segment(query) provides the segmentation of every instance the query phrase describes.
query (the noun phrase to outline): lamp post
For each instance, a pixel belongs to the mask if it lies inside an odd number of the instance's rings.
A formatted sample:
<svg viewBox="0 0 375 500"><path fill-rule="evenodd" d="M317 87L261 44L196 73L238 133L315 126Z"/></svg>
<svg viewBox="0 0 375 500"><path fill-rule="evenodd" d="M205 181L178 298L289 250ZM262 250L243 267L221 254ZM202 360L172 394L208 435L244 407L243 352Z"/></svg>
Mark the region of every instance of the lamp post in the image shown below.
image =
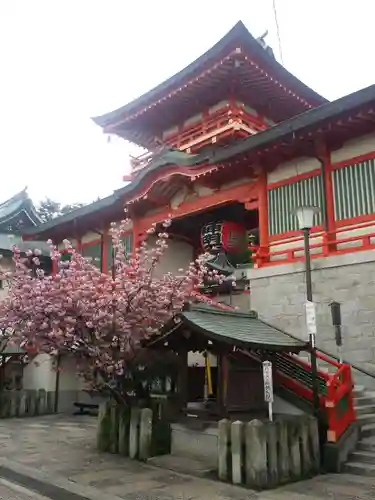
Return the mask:
<svg viewBox="0 0 375 500"><path fill-rule="evenodd" d="M306 282L306 314L307 328L309 336L310 348L313 401L313 407L314 415L318 418L319 410L319 388L317 374L317 368L316 345L315 339L316 331L315 310L315 306L313 302L311 270L311 261L309 241L310 237L310 232L313 225L314 217L320 213L320 209L318 207L308 206L299 206L293 212L298 220L299 227L303 233L304 241L305 266Z"/></svg>

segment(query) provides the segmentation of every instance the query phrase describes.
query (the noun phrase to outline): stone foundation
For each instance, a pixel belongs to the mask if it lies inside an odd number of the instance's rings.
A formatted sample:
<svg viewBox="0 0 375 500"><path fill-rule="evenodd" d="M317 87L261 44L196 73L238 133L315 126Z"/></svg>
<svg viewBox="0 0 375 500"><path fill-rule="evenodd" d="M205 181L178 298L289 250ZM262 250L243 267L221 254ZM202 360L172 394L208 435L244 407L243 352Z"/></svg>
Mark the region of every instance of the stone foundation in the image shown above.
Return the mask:
<svg viewBox="0 0 375 500"><path fill-rule="evenodd" d="M313 296L317 310L317 346L333 354L337 354L329 304L333 300L341 302L343 345L343 354L345 359L375 373L375 250L312 260ZM260 318L300 338L306 338L305 313L306 288L303 262L294 264L284 264L258 269L249 269L246 274L250 281L250 294L251 308L259 313ZM375 379L353 371L356 381L375 388Z"/></svg>
<svg viewBox="0 0 375 500"><path fill-rule="evenodd" d="M180 423L171 424L171 455L183 456L198 457L216 468L217 460L218 438L218 432L217 423L201 429L194 429Z"/></svg>

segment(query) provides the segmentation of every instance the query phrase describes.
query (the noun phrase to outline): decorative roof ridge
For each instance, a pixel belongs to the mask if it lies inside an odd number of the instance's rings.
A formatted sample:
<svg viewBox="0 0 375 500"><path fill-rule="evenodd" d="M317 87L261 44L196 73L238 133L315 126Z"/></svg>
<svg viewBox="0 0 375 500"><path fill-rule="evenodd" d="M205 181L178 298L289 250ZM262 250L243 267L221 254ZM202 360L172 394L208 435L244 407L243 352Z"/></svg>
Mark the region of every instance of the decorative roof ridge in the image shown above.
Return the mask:
<svg viewBox="0 0 375 500"><path fill-rule="evenodd" d="M194 304L190 302L184 309L183 313L188 312L199 312L208 314L212 314L228 316L239 317L251 319L258 319L258 313L252 310L248 312L239 311L234 309L232 310L228 310L220 308L220 302L217 307L213 304L211 305L203 303Z"/></svg>
<svg viewBox="0 0 375 500"><path fill-rule="evenodd" d="M42 223L40 218L32 201L27 192L27 186L24 189L6 200L0 203L0 212L2 212L1 219L2 222L12 219L18 216L23 212L34 226L36 226Z"/></svg>
<svg viewBox="0 0 375 500"><path fill-rule="evenodd" d="M158 98L164 93L173 88L179 86L182 81L192 75L196 72L211 60L217 58L224 50L237 42L243 41L247 45L251 46L254 55L267 64L271 66L274 71L280 73L281 77L288 81L292 82L292 86L300 86L304 93L317 105L327 102L327 100L302 82L279 63L262 45L258 39L253 36L242 21L238 21L229 32L226 33L223 37L204 53L187 66L158 85L123 106L105 114L93 117L92 120L98 125L104 128L115 120L119 120L125 114L130 114L135 113L137 109L148 105L149 102Z"/></svg>
<svg viewBox="0 0 375 500"><path fill-rule="evenodd" d="M25 201L30 200L30 199L27 193L27 185L23 190L17 193L11 197L6 200L2 202L0 202L0 208L6 207L8 205L17 201Z"/></svg>

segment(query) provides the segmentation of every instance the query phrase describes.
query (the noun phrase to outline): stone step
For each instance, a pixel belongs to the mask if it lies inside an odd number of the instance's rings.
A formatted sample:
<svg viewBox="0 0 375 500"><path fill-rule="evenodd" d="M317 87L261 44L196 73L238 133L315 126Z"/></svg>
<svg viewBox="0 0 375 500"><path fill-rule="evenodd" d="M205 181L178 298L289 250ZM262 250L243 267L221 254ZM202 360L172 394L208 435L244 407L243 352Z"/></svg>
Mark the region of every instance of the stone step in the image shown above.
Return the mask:
<svg viewBox="0 0 375 500"><path fill-rule="evenodd" d="M375 423L375 414L373 413L367 413L363 414L358 414L357 416L357 420L359 424L361 427L367 424Z"/></svg>
<svg viewBox="0 0 375 500"><path fill-rule="evenodd" d="M346 473L358 475L375 477L375 465L366 463L354 462L349 461L345 464L343 468L343 472L347 472Z"/></svg>
<svg viewBox="0 0 375 500"><path fill-rule="evenodd" d="M366 437L375 436L375 423L371 423L361 426L361 437Z"/></svg>
<svg viewBox="0 0 375 500"><path fill-rule="evenodd" d="M358 407L366 405L370 405L375 404L375 397L367 393L363 393L366 395L360 396L354 396L353 398L354 406Z"/></svg>
<svg viewBox="0 0 375 500"><path fill-rule="evenodd" d="M365 387L361 385L355 385L353 391L353 396L354 398L359 397L363 397L365 394Z"/></svg>
<svg viewBox="0 0 375 500"><path fill-rule="evenodd" d="M350 455L349 460L351 462L359 463L374 464L375 466L375 452L373 451L355 451Z"/></svg>
<svg viewBox="0 0 375 500"><path fill-rule="evenodd" d="M357 405L356 403L357 401L356 400L354 401L355 405L354 408L356 412L357 416L358 416L366 414L368 415L373 413L375 416L375 400L373 404L361 404Z"/></svg>
<svg viewBox="0 0 375 500"><path fill-rule="evenodd" d="M357 447L357 451L374 451L375 453L375 438L374 436L370 436L372 437L363 438L358 442Z"/></svg>

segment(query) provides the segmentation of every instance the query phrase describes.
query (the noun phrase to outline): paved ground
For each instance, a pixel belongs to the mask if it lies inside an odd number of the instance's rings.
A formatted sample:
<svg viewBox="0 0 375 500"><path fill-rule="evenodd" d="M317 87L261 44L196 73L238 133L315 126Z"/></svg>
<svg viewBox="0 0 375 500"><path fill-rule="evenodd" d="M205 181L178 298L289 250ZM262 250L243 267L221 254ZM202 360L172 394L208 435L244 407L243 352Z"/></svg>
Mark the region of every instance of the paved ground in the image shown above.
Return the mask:
<svg viewBox="0 0 375 500"><path fill-rule="evenodd" d="M42 489L37 481L28 485L46 496L54 499L75 498L79 500L79 495L88 498L127 500L325 500L375 500L375 479L346 475L326 475L308 481L297 483L269 492L259 493L209 480L193 478L122 458L115 455L97 453L94 448L95 420L89 417L71 417L52 416L26 419L0 420L0 477L17 482L17 472L11 477L6 471L8 466L22 475L28 472L36 478L44 476L47 480L63 489L65 483L76 487L76 494L66 496L57 489ZM0 491L0 498L16 498L27 500L25 496L8 496ZM20 484L27 485L20 480Z"/></svg>
<svg viewBox="0 0 375 500"><path fill-rule="evenodd" d="M16 484L6 480L0 479L0 500L48 500L48 498L40 495L34 492Z"/></svg>

